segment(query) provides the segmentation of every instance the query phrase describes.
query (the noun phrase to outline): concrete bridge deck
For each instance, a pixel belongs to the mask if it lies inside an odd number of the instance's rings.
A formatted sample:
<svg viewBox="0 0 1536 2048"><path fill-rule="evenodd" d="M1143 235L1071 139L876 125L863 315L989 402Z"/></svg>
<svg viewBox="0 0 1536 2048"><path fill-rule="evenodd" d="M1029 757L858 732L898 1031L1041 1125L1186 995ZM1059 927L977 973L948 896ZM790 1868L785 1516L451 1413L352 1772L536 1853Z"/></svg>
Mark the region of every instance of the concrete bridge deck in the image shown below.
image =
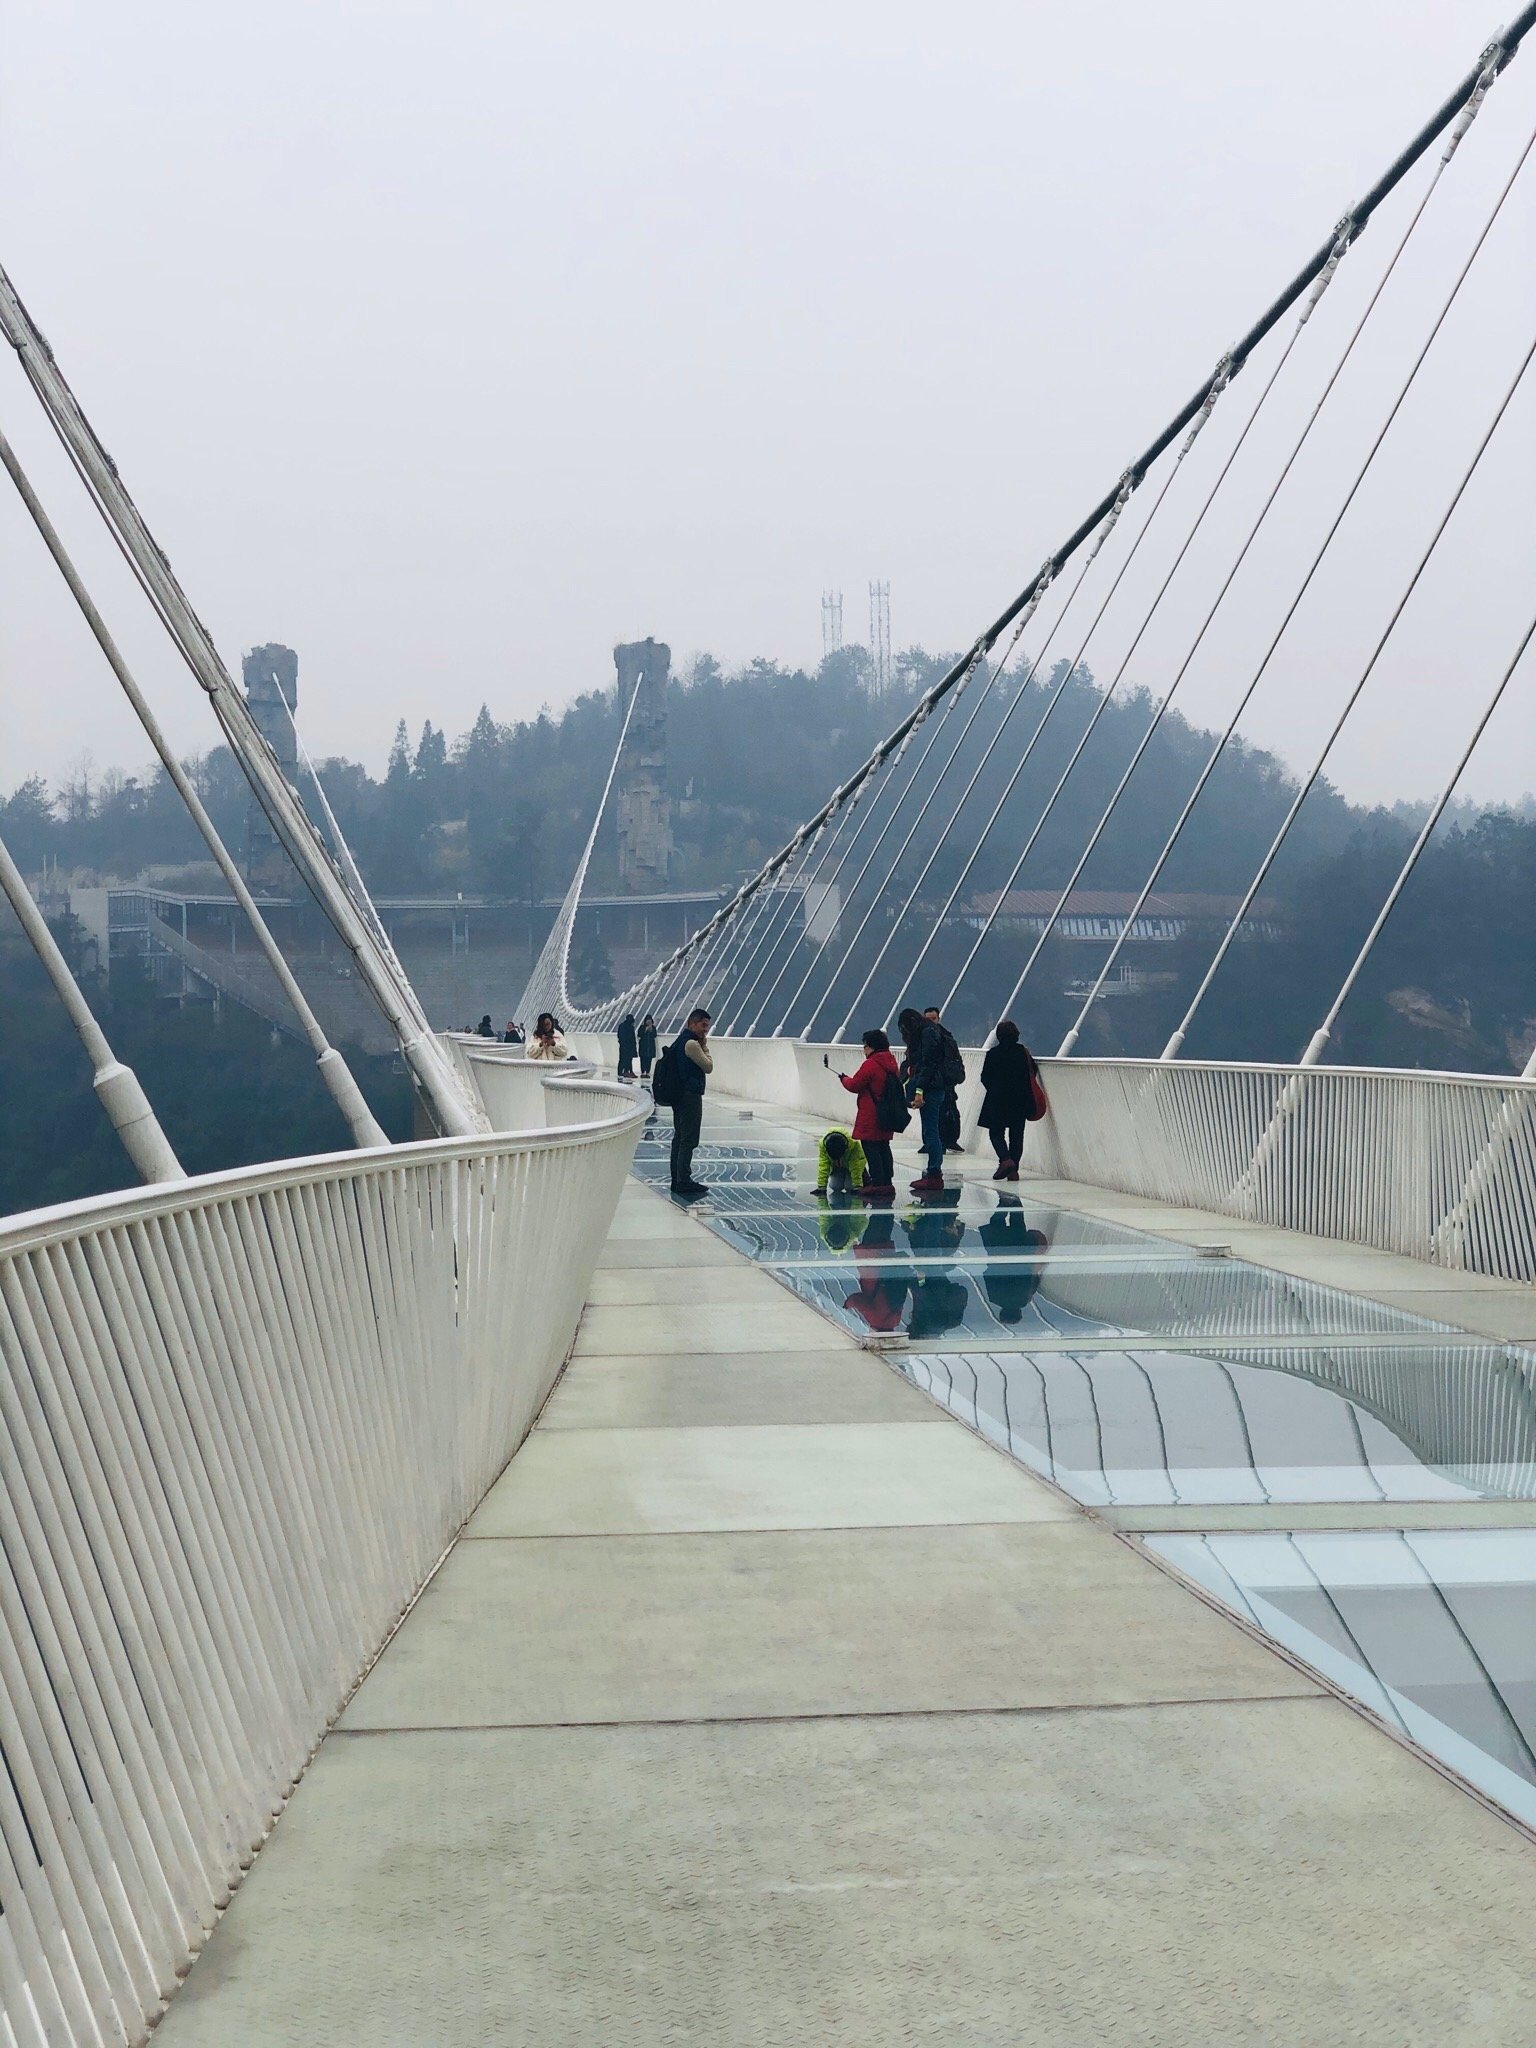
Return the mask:
<svg viewBox="0 0 1536 2048"><path fill-rule="evenodd" d="M568 1368L537 1426L330 1735L159 2031L168 2048L347 2043L350 2048L716 2044L997 2044L1529 2042L1532 1990L1528 1902L1536 1852L1521 1832L1159 1567L1106 1516L1088 1513L993 1449L682 1210L635 1183L625 1192ZM1393 1295L1447 1294L1505 1334L1536 1334L1520 1290L1476 1287L1394 1261L1165 1210L1164 1235L1243 1242L1244 1255ZM1108 1216L1146 1213L1129 1198L1052 1188Z"/></svg>

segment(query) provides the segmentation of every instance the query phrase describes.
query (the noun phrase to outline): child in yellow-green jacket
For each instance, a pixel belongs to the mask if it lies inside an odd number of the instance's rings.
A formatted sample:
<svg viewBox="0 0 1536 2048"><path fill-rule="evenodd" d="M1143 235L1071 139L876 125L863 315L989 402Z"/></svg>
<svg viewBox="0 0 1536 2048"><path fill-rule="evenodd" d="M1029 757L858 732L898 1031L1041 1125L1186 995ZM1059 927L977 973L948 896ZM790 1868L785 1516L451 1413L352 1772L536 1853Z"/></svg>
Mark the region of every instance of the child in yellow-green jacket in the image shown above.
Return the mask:
<svg viewBox="0 0 1536 2048"><path fill-rule="evenodd" d="M819 1142L816 1190L818 1197L829 1192L845 1194L857 1191L863 1187L867 1169L863 1146L841 1129L833 1129L826 1132Z"/></svg>

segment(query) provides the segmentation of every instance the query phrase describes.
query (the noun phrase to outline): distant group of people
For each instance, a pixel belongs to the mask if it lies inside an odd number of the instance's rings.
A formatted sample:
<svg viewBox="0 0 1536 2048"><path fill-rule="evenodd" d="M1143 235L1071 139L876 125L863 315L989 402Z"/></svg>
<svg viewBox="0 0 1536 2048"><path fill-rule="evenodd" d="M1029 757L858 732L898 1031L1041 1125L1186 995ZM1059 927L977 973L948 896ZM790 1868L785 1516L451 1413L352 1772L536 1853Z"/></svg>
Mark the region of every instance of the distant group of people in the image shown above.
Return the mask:
<svg viewBox="0 0 1536 2048"><path fill-rule="evenodd" d="M657 1027L653 1016L648 1013L637 1023L632 1012L628 1012L617 1025L618 1057L617 1073L621 1079L634 1079L635 1063L638 1058L641 1079L649 1078L656 1057Z"/></svg>
<svg viewBox="0 0 1536 2048"><path fill-rule="evenodd" d="M491 1041L525 1046L527 1058L562 1061L576 1057L569 1050L557 1019L550 1013L544 1012L539 1015L531 1035L517 1020L508 1020L504 1032L498 1033L493 1027L490 1013L484 1013L478 1025L472 1027L472 1034Z"/></svg>
<svg viewBox="0 0 1536 2048"><path fill-rule="evenodd" d="M857 1175L848 1170L849 1179L866 1197L894 1197L893 1138L908 1127L912 1107L918 1110L925 1169L911 1184L911 1192L929 1197L943 1191L945 1154L961 1149L958 1092L967 1072L959 1046L936 1007L921 1011L905 1008L897 1020L904 1053L899 1063L883 1029L863 1033L864 1060L856 1071L838 1075L842 1084L859 1102L850 1133L827 1132L819 1157L819 1191L831 1183L820 1173L823 1158L835 1169L845 1157L841 1140L855 1148ZM1037 1066L1012 1020L1000 1022L983 1057L981 1126L988 1131L998 1160L995 1180L1017 1180L1025 1124L1044 1114L1045 1100Z"/></svg>
<svg viewBox="0 0 1536 2048"><path fill-rule="evenodd" d="M850 1130L834 1127L823 1134L818 1149L816 1193L821 1196L858 1194L869 1200L894 1199L893 1140L909 1127L913 1108L918 1112L924 1165L910 1192L928 1198L943 1194L945 1153L961 1150L958 1091L967 1074L958 1044L935 1007L922 1011L904 1008L897 1020L903 1051L899 1061L883 1028L862 1033L863 1060L855 1071L837 1076L858 1103ZM708 1192L693 1172L708 1076L714 1069L708 1041L712 1020L706 1009L695 1008L679 1036L657 1057L657 1027L649 1014L638 1023L630 1012L617 1025L619 1077L633 1080L637 1057L642 1079L651 1079L655 1103L672 1111L671 1191L689 1200ZM1036 1063L1012 1019L1004 1019L991 1034L983 1056L981 1127L987 1130L997 1159L994 1180L1017 1181L1026 1125L1044 1115L1048 1106Z"/></svg>

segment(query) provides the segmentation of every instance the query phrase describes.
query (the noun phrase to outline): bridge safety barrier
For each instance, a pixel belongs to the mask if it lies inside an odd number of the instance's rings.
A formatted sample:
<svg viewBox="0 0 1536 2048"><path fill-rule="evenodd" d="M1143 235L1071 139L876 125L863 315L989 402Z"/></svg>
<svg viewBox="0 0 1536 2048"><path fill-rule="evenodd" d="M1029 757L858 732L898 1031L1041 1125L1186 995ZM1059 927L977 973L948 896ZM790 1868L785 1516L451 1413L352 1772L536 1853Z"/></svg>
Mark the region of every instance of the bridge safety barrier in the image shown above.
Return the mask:
<svg viewBox="0 0 1536 2048"><path fill-rule="evenodd" d="M314 1748L465 1521L524 1437L563 1362L645 1114L634 1093L585 1077L541 1078L546 1127L263 1166L30 1213L0 1225L0 2035L20 2047L142 2041L273 1822Z"/></svg>

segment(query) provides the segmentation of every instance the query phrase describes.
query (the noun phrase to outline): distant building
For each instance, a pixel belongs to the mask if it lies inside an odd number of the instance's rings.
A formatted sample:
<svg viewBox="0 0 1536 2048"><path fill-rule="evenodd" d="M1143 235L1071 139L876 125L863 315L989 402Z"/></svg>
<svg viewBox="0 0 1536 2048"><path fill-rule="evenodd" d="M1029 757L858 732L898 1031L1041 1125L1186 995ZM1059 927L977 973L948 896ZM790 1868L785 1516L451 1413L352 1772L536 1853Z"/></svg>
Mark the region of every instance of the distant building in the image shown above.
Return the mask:
<svg viewBox="0 0 1536 2048"><path fill-rule="evenodd" d="M1126 944L1168 942L1179 938L1193 924L1228 924L1239 908L1241 897L1195 892L1154 892L1148 895L1126 936ZM1052 934L1065 940L1112 941L1120 938L1137 903L1138 891L1072 890L1055 922ZM1060 890L1047 889L1009 891L998 909L1000 891L975 895L963 910L963 921L979 930L996 909L995 924L1038 936L1050 922L1060 900ZM1279 909L1273 898L1255 898L1242 927L1242 936L1272 939L1280 936Z"/></svg>

